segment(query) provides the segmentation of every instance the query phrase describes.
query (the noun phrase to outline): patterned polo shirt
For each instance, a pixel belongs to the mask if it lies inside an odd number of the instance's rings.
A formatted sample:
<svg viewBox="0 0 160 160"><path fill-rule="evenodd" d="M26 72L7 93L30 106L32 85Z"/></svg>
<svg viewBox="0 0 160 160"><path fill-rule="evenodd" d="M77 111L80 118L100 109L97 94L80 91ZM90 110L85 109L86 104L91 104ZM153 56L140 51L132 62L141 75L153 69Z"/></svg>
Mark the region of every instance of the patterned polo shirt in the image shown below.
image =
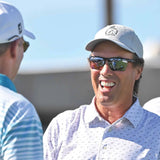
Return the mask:
<svg viewBox="0 0 160 160"><path fill-rule="evenodd" d="M52 120L46 131L44 135L44 159L47 160L143 160L156 160L160 159L160 117L155 114L143 109L140 105L138 99L136 101L125 114L124 116L112 124L109 123L101 117L99 115L95 108L94 99L90 105L85 105L81 106L77 109L64 112L60 114Z"/></svg>

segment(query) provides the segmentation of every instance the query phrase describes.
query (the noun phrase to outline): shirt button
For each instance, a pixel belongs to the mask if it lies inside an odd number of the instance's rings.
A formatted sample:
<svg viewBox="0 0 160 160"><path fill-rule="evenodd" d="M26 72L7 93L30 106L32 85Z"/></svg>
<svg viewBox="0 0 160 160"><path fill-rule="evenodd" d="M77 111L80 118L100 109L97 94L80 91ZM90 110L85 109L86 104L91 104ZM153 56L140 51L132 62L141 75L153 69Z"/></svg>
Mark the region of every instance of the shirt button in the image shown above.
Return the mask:
<svg viewBox="0 0 160 160"><path fill-rule="evenodd" d="M103 147L104 150L107 149L107 145L106 143Z"/></svg>
<svg viewBox="0 0 160 160"><path fill-rule="evenodd" d="M109 127L108 132L111 132L112 130L112 128L110 128Z"/></svg>

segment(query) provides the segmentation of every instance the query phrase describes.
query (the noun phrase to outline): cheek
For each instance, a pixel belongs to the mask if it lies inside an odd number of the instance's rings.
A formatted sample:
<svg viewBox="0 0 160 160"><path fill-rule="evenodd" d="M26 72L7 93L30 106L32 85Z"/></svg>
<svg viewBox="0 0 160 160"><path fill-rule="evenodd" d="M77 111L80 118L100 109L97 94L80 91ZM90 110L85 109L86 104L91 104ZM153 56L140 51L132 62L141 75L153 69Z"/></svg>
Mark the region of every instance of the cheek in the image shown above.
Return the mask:
<svg viewBox="0 0 160 160"><path fill-rule="evenodd" d="M20 65L24 55L23 52L19 54L21 55L18 56L17 62L18 68L19 66Z"/></svg>
<svg viewBox="0 0 160 160"><path fill-rule="evenodd" d="M19 57L18 61L20 64L23 58L23 54L20 56Z"/></svg>
<svg viewBox="0 0 160 160"><path fill-rule="evenodd" d="M129 71L131 72L126 73L122 79L124 80L122 80L123 82L123 87L128 90L132 90L134 86L136 78L136 75L134 71Z"/></svg>
<svg viewBox="0 0 160 160"><path fill-rule="evenodd" d="M96 91L98 87L99 79L98 81L99 75L99 71L93 70L91 70L91 79L93 88L95 92L96 92Z"/></svg>

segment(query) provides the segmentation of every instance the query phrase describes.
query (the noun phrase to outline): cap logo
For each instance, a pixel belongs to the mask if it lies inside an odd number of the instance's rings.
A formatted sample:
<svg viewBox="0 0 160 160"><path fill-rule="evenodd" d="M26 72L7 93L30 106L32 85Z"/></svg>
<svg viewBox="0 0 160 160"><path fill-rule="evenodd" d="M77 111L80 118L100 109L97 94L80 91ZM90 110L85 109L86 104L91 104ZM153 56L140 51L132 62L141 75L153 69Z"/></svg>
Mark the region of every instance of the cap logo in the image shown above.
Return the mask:
<svg viewBox="0 0 160 160"><path fill-rule="evenodd" d="M110 27L105 33L106 35L110 35L113 36L117 35L118 31L116 27L114 26Z"/></svg>
<svg viewBox="0 0 160 160"><path fill-rule="evenodd" d="M18 31L20 35L22 32L22 24L20 22L18 25Z"/></svg>

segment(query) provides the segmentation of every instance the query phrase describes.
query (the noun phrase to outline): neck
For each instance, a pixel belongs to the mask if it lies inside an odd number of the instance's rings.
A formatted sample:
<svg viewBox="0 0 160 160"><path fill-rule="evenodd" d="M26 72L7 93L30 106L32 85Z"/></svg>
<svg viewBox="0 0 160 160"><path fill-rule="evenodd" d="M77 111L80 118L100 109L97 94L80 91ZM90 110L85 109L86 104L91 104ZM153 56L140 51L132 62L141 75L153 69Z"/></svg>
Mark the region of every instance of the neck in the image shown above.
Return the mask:
<svg viewBox="0 0 160 160"><path fill-rule="evenodd" d="M131 105L135 102L131 100L131 101L123 103L108 105L109 106L105 105L104 105L97 103L95 100L95 105L97 110L101 117L107 121L111 124L113 123L122 117L131 106Z"/></svg>
<svg viewBox="0 0 160 160"><path fill-rule="evenodd" d="M9 56L8 52L0 56L0 73L5 75L11 79L12 81L14 78L13 76L14 72L13 68L14 69L13 61Z"/></svg>

